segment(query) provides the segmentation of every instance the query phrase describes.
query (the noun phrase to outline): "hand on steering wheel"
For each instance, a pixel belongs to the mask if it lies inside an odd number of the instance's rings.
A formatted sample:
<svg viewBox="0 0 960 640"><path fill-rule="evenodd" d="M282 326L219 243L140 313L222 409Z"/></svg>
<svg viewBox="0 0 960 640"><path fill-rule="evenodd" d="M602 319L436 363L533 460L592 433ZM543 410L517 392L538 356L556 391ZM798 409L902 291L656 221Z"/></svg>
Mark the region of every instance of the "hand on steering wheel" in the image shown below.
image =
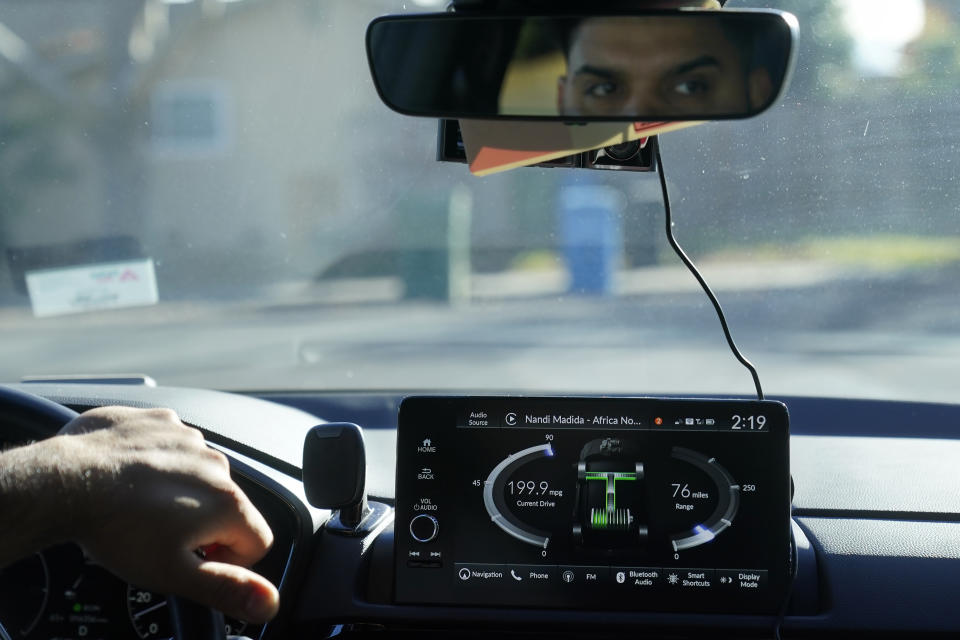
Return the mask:
<svg viewBox="0 0 960 640"><path fill-rule="evenodd" d="M40 431L37 436L51 435L62 425L59 436L22 448L23 455L39 454L54 466L48 479L31 474L31 483L50 482L48 486L30 486L42 495L51 490L64 499L53 508L69 510L68 517L58 517L71 528L59 537L79 543L95 560L125 580L156 591L177 594L244 620L263 623L277 613L278 593L270 582L247 568L265 555L273 536L265 520L230 477L227 457L207 447L200 432L184 425L173 411L132 409L117 407L96 409L77 417L74 412L48 401L6 388L0 388L0 413ZM216 629L200 630L212 617L209 611L179 600L172 606L178 638L211 638ZM206 557L200 558L193 550L207 547ZM43 452L28 451L29 447L43 448ZM218 637L224 637L221 621Z"/></svg>

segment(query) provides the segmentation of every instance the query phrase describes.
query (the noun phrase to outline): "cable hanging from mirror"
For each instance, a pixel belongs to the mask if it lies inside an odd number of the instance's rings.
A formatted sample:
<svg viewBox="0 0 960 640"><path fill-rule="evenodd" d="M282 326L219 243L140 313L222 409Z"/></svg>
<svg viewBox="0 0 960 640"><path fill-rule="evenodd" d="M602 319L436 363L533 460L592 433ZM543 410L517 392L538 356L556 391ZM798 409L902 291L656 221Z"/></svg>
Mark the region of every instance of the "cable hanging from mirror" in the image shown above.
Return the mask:
<svg viewBox="0 0 960 640"><path fill-rule="evenodd" d="M679 244L674 235L671 208L660 149L659 135L651 139L654 149L657 171L659 177L663 200L665 216L665 224L667 240L674 251L698 282L710 300L714 307L729 347L735 357L751 374L755 387L758 401L764 399L761 383L755 366L741 353L732 336L721 305L719 301L698 269Z"/></svg>

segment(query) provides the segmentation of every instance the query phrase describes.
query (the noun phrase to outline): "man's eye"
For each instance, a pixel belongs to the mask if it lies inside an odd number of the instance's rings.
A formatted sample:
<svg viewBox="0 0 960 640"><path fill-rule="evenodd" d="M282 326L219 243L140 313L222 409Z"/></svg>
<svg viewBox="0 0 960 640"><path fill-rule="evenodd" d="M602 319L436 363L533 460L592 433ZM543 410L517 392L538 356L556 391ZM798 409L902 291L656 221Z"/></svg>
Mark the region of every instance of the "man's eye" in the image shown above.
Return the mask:
<svg viewBox="0 0 960 640"><path fill-rule="evenodd" d="M616 91L617 85L611 82L606 82L588 86L584 94L593 97L605 97L610 95Z"/></svg>
<svg viewBox="0 0 960 640"><path fill-rule="evenodd" d="M702 94L708 92L710 87L706 82L699 80L685 80L675 84L674 89L675 92L685 96L690 96Z"/></svg>

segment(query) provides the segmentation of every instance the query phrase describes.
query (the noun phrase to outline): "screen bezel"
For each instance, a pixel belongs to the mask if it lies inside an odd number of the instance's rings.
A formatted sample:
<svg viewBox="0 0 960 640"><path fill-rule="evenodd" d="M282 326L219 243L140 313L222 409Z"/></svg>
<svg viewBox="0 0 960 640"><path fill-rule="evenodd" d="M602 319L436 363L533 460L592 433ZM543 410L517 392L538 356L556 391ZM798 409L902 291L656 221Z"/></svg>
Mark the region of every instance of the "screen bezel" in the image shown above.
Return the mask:
<svg viewBox="0 0 960 640"><path fill-rule="evenodd" d="M771 455L782 462L782 473L775 473L775 493L782 495L774 509L783 521L776 545L782 544L782 555L767 553L784 559L769 567L771 572L768 592L759 604L734 610L727 608L693 607L689 612L714 613L773 614L778 609L791 580L791 541L789 454L789 418L786 406L779 402L747 400L632 397L608 397L598 398L567 396L558 397L540 396L447 396L425 397L407 397L401 404L398 423L397 454L397 508L399 527L403 527L405 502L411 497L404 495L405 483L401 480L408 467L404 448L415 435L411 430L417 423L432 422L435 428L456 430L457 416L467 405L499 407L529 403L562 404L567 407L590 406L623 407L629 405L649 408L655 413L668 413L671 408L678 410L729 410L740 407L747 411L762 411L776 418L771 425ZM443 595L438 597L410 596L410 591L403 582L405 559L399 556L405 545L401 541L403 533L394 536L394 584L395 602L426 605L539 608L554 606L570 607L564 604L554 605L525 605L495 597L478 597L475 592L469 600ZM591 605L582 610L606 609L613 611L648 611L653 612L688 611L682 607L632 608L623 606L599 607ZM457 558L446 558L451 565Z"/></svg>

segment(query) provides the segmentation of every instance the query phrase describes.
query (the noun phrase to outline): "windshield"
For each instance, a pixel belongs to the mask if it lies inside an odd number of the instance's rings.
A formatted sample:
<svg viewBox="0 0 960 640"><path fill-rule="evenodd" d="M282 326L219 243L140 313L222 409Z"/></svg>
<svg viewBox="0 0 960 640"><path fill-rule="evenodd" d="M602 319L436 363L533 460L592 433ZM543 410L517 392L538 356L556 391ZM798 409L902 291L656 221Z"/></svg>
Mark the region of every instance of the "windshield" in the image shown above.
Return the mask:
<svg viewBox="0 0 960 640"><path fill-rule="evenodd" d="M380 104L370 79L362 38L369 20L385 13L442 9L443 2L280 0L199 1L2 0L0 18L0 381L35 375L143 373L163 384L244 390L313 389L489 390L582 393L753 394L751 378L729 353L712 307L664 241L662 196L654 173L525 168L477 179L461 164L436 162L438 122L398 115ZM960 351L960 129L960 5L949 0L785 0L775 5L797 14L801 28L797 66L790 89L776 106L753 120L704 124L661 137L677 235L718 293L739 346L757 366L768 396L789 394L954 401Z"/></svg>

